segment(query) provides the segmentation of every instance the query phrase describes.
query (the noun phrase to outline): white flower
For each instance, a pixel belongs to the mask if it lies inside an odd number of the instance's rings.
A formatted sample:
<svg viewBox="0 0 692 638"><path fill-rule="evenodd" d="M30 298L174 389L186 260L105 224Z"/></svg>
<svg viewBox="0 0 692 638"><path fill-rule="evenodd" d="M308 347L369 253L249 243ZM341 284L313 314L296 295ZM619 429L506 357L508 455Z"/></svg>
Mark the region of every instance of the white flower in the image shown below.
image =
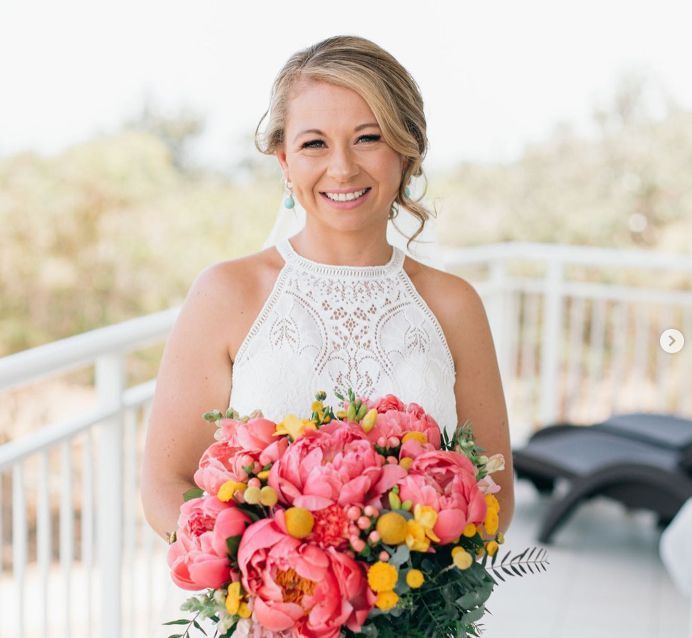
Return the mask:
<svg viewBox="0 0 692 638"><path fill-rule="evenodd" d="M500 453L490 456L485 466L485 471L489 474L506 469L505 468L505 463L504 456Z"/></svg>
<svg viewBox="0 0 692 638"><path fill-rule="evenodd" d="M242 619L239 620L231 637L232 638L249 638L252 627L252 621L249 619Z"/></svg>

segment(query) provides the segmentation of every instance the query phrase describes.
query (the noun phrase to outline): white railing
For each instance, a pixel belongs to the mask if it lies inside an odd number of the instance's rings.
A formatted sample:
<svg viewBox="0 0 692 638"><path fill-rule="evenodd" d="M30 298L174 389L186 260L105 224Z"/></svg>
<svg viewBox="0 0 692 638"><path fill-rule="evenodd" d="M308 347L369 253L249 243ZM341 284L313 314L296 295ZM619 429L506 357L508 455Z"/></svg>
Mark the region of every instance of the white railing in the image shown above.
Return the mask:
<svg viewBox="0 0 692 638"><path fill-rule="evenodd" d="M97 636L115 638L153 635L166 586L165 547L144 522L139 497L139 469L154 380L128 388L125 371L128 354L165 339L178 311L174 309L91 332L0 359L0 407L14 392L79 367L94 366L93 399L87 409L58 422L39 423L40 427L0 447L0 638L24 638L28 636ZM613 411L646 410L692 414L690 343L678 355L665 354L658 345L658 334L667 327L675 327L692 339L692 258L649 253L533 244L502 244L447 252L444 256L448 269L472 281L484 300L495 339L515 445L536 428L558 419L584 423L601 418ZM638 282L617 282L618 277Z"/></svg>

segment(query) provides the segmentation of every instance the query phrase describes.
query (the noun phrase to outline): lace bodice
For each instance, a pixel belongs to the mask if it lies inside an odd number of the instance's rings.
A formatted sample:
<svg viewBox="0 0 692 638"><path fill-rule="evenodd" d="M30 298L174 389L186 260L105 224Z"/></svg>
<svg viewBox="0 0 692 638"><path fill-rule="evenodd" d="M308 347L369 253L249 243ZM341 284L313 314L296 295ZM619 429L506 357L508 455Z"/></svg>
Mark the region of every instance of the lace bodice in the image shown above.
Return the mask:
<svg viewBox="0 0 692 638"><path fill-rule="evenodd" d="M440 324L403 269L405 253L394 245L391 260L383 266L334 266L311 261L296 252L287 238L276 245L285 262L269 295L238 351L233 366L230 405L244 415L258 408L270 419L279 420L290 413L307 415L316 391L327 391L327 402L336 406L335 390L345 392L350 386L358 396L377 397L391 392L406 402L416 401L451 433L457 422L454 389L455 373L453 360Z"/></svg>

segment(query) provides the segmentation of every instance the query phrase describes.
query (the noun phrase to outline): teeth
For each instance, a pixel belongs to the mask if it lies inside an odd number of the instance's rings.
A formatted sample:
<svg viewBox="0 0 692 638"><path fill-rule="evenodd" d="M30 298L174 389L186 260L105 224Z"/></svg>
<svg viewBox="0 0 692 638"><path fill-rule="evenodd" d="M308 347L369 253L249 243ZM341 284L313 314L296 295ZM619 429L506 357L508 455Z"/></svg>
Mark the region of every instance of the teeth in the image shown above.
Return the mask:
<svg viewBox="0 0 692 638"><path fill-rule="evenodd" d="M334 201L351 201L357 199L365 193L367 189L363 189L363 190L352 193L325 193L328 198Z"/></svg>

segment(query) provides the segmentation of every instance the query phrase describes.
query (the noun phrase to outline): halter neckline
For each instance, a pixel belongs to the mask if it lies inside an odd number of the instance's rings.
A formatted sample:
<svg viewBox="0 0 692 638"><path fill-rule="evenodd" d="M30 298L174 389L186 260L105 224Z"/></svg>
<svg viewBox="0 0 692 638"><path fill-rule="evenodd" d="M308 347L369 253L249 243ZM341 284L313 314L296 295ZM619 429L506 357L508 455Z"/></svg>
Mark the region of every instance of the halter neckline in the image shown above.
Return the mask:
<svg viewBox="0 0 692 638"><path fill-rule="evenodd" d="M392 254L387 264L371 266L359 266L326 264L309 259L297 253L287 237L275 245L285 261L292 263L306 270L319 274L364 277L376 277L389 274L400 269L403 264L405 255L401 249L392 245Z"/></svg>

